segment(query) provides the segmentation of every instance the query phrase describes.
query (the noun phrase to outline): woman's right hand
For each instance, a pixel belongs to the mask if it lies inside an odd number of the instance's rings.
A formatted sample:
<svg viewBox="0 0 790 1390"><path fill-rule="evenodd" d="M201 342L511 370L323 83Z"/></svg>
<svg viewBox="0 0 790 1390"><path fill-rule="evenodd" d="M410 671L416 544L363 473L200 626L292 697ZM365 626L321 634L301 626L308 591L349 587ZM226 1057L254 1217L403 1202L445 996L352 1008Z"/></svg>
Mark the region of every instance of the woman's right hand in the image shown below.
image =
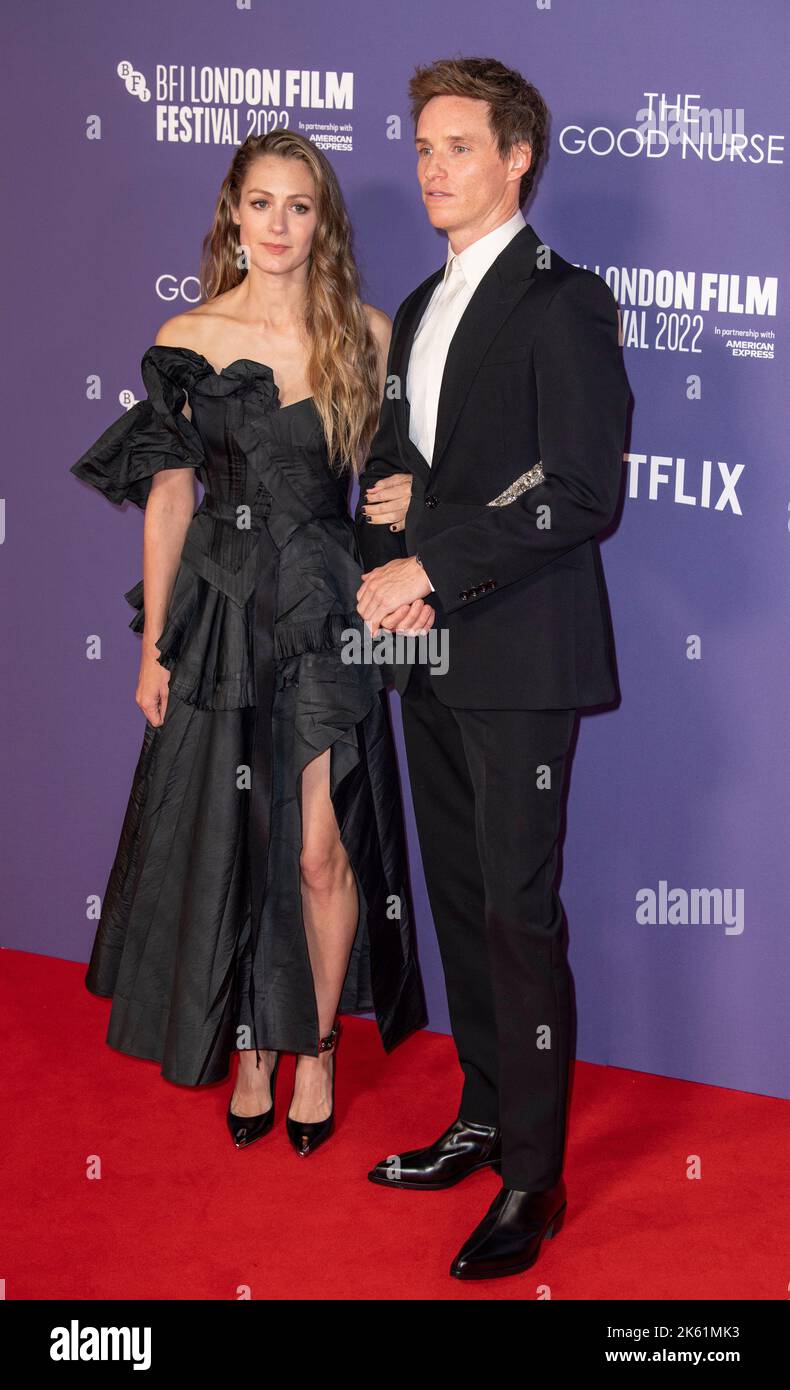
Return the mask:
<svg viewBox="0 0 790 1390"><path fill-rule="evenodd" d="M158 656L152 652L144 649L142 656L135 697L136 702L152 725L159 727L164 721L168 701L170 672L159 663Z"/></svg>

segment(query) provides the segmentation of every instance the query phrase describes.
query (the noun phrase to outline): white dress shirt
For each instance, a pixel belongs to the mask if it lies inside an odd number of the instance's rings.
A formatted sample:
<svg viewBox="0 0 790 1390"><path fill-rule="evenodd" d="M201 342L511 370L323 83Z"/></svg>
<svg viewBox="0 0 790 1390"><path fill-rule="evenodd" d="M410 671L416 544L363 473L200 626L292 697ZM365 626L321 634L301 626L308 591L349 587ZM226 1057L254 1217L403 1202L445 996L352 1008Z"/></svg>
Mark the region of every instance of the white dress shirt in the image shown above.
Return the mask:
<svg viewBox="0 0 790 1390"><path fill-rule="evenodd" d="M468 246L460 253L455 253L449 242L444 276L437 285L421 319L414 338L407 370L406 395L409 406L409 437L430 466L432 461L436 430L439 398L447 355L452 338L475 289L502 250L527 225L520 208L509 219Z"/></svg>

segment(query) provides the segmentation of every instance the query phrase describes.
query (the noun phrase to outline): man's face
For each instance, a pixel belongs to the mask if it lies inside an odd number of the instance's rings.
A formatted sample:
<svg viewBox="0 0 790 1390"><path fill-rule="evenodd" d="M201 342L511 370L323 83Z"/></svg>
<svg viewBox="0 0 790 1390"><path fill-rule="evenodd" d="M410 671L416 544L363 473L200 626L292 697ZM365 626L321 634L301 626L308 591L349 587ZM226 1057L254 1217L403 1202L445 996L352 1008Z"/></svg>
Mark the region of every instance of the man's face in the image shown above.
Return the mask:
<svg viewBox="0 0 790 1390"><path fill-rule="evenodd" d="M447 232L455 251L459 251L498 224L518 206L519 179L528 169L531 155L528 144L516 145L507 159L501 159L488 123L488 102L471 98L443 95L431 98L420 114L415 138L418 173L423 199L432 225Z"/></svg>

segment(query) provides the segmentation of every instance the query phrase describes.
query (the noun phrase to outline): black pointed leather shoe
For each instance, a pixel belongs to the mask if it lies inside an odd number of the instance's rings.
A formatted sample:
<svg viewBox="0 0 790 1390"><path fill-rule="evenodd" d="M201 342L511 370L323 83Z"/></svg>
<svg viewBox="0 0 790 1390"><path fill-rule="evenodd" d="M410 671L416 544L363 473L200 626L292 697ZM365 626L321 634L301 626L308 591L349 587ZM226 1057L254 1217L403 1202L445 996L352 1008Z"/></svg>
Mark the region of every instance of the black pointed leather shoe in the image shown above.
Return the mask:
<svg viewBox="0 0 790 1390"><path fill-rule="evenodd" d="M368 1174L369 1180L387 1186L418 1190L440 1190L453 1186L472 1173L488 1166L498 1172L501 1160L501 1137L499 1128L464 1121L459 1116L432 1145L382 1159Z"/></svg>
<svg viewBox="0 0 790 1390"><path fill-rule="evenodd" d="M324 1120L313 1122L296 1121L289 1116L286 1117L286 1130L291 1144L298 1156L306 1157L329 1138L334 1129L334 1108L335 1050L340 1030L340 1022L337 1018L329 1034L319 1040L319 1052L327 1051L333 1053L332 1072L332 1095L330 1115Z"/></svg>
<svg viewBox="0 0 790 1390"><path fill-rule="evenodd" d="M566 1192L564 1182L562 1178L553 1188L543 1191L525 1192L503 1187L494 1199L487 1213L457 1254L450 1267L450 1274L461 1279L481 1279L505 1276L525 1271L537 1261L543 1239L550 1239L561 1230L566 1210Z"/></svg>
<svg viewBox="0 0 790 1390"><path fill-rule="evenodd" d="M274 1098L277 1071L281 1054L278 1053L270 1075L271 1104L268 1110L253 1116L241 1116L233 1113L229 1104L227 1112L227 1124L234 1142L237 1148L245 1148L268 1133L272 1127L275 1113Z"/></svg>

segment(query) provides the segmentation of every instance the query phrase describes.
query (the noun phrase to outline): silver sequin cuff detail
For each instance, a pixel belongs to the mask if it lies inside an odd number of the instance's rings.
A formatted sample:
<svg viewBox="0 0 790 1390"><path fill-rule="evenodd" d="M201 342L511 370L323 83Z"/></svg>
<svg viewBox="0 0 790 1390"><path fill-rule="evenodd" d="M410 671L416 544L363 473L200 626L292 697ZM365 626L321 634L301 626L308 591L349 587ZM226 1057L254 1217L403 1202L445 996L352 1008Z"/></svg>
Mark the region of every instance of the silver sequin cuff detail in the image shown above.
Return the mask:
<svg viewBox="0 0 790 1390"><path fill-rule="evenodd" d="M544 475L541 460L536 465L518 478L512 483L499 495L487 503L488 506L499 506L506 505L512 502L524 492L529 489L544 481Z"/></svg>

